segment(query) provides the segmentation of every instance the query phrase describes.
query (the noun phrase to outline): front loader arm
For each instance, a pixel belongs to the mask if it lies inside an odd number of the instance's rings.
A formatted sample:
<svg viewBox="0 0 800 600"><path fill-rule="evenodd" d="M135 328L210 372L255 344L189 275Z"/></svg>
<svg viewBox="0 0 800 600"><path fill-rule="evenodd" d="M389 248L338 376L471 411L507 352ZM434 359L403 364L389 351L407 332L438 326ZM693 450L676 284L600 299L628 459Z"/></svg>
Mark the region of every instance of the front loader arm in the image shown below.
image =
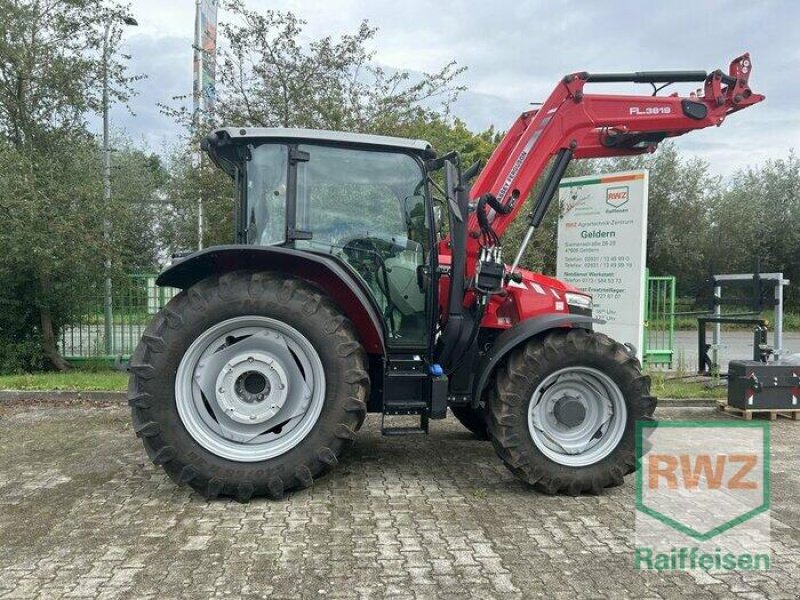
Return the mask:
<svg viewBox="0 0 800 600"><path fill-rule="evenodd" d="M753 66L747 53L731 61L727 76L718 70L708 74L698 71L615 74L590 74L584 72L566 75L540 109L522 113L500 143L472 187L470 198L474 201L489 194L491 202L482 208L494 232L500 237L520 211L533 186L553 156L558 154L562 158L592 158L639 154L654 151L661 140L714 125L719 126L729 114L762 101L764 96L752 92L747 84ZM690 81L704 82L703 89L684 98L675 94L668 96L605 95L583 93L586 83L628 82L658 84ZM484 240L477 213L473 213L469 220L468 256L476 257ZM490 207L501 206L498 212ZM473 261L468 261L468 273Z"/></svg>

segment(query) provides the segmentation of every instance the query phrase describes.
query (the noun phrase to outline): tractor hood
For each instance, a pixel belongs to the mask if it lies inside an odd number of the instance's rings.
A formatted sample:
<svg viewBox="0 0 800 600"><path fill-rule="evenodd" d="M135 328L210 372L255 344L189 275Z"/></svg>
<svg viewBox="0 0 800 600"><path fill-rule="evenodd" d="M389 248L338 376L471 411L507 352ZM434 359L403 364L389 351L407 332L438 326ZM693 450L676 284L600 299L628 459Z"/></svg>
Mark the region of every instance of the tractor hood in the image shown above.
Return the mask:
<svg viewBox="0 0 800 600"><path fill-rule="evenodd" d="M524 269L518 267L517 271L522 275L524 282L536 283L541 286L555 290L558 292L570 292L583 294L589 296L590 294L564 281L538 273Z"/></svg>

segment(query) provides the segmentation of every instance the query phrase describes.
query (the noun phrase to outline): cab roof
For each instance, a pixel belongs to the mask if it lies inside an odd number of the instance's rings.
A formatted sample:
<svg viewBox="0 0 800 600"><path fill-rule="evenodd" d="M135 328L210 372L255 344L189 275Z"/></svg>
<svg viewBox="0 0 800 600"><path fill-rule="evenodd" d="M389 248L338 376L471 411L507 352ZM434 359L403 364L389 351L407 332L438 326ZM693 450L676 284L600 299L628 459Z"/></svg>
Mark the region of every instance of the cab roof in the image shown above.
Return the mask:
<svg viewBox="0 0 800 600"><path fill-rule="evenodd" d="M401 149L423 155L427 158L434 155L432 147L429 142L423 140L386 136L335 131L298 128L245 128L227 127L214 130L208 138L216 137L219 141L226 138L231 141L284 140L312 142L324 142L365 146L371 146L385 149L390 148Z"/></svg>

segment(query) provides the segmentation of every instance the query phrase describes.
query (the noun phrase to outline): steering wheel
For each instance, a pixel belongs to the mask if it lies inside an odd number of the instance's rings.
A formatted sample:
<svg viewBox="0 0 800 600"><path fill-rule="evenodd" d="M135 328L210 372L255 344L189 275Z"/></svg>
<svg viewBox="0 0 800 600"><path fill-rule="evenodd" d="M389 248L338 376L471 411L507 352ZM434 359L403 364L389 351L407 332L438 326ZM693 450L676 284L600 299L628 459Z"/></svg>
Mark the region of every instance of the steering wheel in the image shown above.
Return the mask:
<svg viewBox="0 0 800 600"><path fill-rule="evenodd" d="M346 241L339 241L338 246L340 246L347 259L347 262L359 271L365 274L374 274L380 267L383 262L378 246L373 238L369 237L353 237Z"/></svg>

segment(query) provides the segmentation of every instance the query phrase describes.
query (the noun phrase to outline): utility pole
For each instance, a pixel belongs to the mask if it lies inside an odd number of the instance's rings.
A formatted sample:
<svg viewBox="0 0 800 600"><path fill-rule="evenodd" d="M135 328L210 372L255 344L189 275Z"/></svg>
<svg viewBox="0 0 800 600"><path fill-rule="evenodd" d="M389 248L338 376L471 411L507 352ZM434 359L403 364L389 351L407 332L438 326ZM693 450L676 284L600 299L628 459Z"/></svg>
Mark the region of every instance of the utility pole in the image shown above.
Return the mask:
<svg viewBox="0 0 800 600"><path fill-rule="evenodd" d="M104 324L105 352L108 357L113 355L113 314L110 243L111 233L110 209L111 203L111 168L109 108L110 108L109 89L110 85L108 73L109 53L109 44L113 21L108 19L105 26L102 56L102 69L103 85L102 89L103 121L103 196L104 205L103 235L106 246L104 296ZM125 25L135 26L139 24L134 18L125 16L120 18Z"/></svg>

